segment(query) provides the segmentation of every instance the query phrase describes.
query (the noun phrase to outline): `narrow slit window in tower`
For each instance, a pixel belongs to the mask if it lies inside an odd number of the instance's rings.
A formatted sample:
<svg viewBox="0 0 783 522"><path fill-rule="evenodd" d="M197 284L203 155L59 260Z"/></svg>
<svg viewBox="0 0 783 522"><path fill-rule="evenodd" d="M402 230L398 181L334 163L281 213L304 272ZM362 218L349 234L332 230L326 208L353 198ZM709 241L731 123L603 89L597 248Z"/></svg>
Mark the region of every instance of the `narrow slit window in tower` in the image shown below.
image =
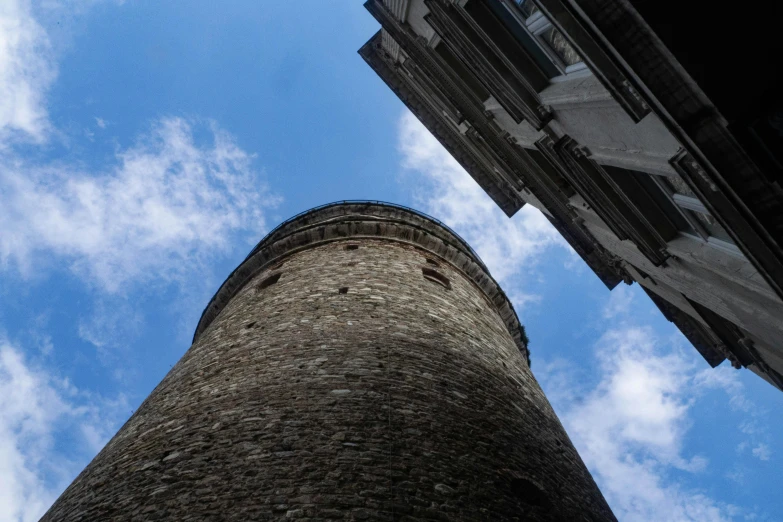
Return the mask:
<svg viewBox="0 0 783 522"><path fill-rule="evenodd" d="M266 278L259 283L257 287L258 290L262 290L268 287L277 283L281 276L281 273L276 273Z"/></svg>
<svg viewBox="0 0 783 522"><path fill-rule="evenodd" d="M436 271L426 267L422 269L422 273L425 278L431 281L441 285L448 289L451 289L450 281L448 278Z"/></svg>

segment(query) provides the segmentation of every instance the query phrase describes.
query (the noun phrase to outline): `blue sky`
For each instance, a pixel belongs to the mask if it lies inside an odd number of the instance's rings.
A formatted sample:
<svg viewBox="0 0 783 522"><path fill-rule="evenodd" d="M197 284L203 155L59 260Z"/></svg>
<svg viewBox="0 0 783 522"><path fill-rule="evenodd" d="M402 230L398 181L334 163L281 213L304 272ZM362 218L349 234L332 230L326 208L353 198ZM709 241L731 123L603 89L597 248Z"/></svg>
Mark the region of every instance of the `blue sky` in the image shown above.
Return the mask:
<svg viewBox="0 0 783 522"><path fill-rule="evenodd" d="M342 199L377 199L413 206L448 223L472 244L514 301L531 339L533 370L619 519L632 521L778 521L783 505L779 492L783 395L746 370L711 369L634 284L608 292L537 211L527 206L509 221L355 53L378 27L358 1L255 2L62 0L0 0L0 396L0 521L36 520L143 400L188 347L196 321L212 293L266 231L293 214L319 204Z"/></svg>

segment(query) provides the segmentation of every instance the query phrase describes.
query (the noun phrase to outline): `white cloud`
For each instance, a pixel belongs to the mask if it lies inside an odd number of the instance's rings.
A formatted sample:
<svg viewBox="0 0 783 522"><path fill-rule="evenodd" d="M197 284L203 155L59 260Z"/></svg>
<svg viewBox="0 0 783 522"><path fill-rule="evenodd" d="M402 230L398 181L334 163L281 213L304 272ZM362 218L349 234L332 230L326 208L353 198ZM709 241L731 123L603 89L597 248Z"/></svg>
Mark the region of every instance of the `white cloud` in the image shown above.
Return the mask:
<svg viewBox="0 0 783 522"><path fill-rule="evenodd" d="M493 276L501 282L522 274L548 247L556 245L568 248L566 243L543 215L532 206L526 205L510 220L470 176L417 119L412 113L406 111L400 119L398 138L404 167L416 172L416 178L414 198L424 211L443 221L465 238L487 265ZM518 302L523 302L534 296L528 296L516 291Z"/></svg>
<svg viewBox="0 0 783 522"><path fill-rule="evenodd" d="M683 441L691 422L688 414L693 404L696 371L690 359L680 352L662 350L661 343L650 327L631 327L608 330L597 342L596 353L600 367L597 384L591 388L580 387L578 379L561 370L537 372L575 445L619 519L627 522L657 520L712 522L731 520L737 509L710 497L701 491L691 489L671 478L671 471L679 470L689 473L699 473L707 467L708 461L700 456L683 456ZM571 390L568 394L559 393L564 389Z"/></svg>
<svg viewBox="0 0 783 522"><path fill-rule="evenodd" d="M752 455L763 461L769 461L771 456L771 451L768 445L761 443L752 449Z"/></svg>
<svg viewBox="0 0 783 522"><path fill-rule="evenodd" d="M603 317L606 319L611 319L626 315L629 311L634 295L630 287L626 285L619 285L611 291L610 296L602 312Z"/></svg>
<svg viewBox="0 0 783 522"><path fill-rule="evenodd" d="M199 268L199 264L209 256L229 250L238 235L250 230L254 239L265 229L264 210L277 202L252 166L254 158L236 145L232 137L212 123L201 125L179 118L165 118L155 124L149 134L141 138L137 145L118 152L115 166L102 173L87 173L70 166L35 166L13 158L0 165L0 224L4 232L0 239L0 260L5 268L14 265L24 274L51 257L68 263L75 272L92 280L108 291L116 291L131 280L175 280ZM196 140L196 132L208 135L207 140Z"/></svg>
<svg viewBox="0 0 783 522"><path fill-rule="evenodd" d="M102 118L98 117L95 117L96 124L99 128L104 129L105 129L107 125L106 121Z"/></svg>
<svg viewBox="0 0 783 522"><path fill-rule="evenodd" d="M21 134L40 142L44 140L48 128L47 113L44 102L46 92L56 76L56 65L53 59L51 45L46 30L33 18L31 2L27 0L3 0L0 4L0 151L9 136Z"/></svg>
<svg viewBox="0 0 783 522"><path fill-rule="evenodd" d="M107 0L2 0L0 4L0 152L8 148L13 142L26 140L36 143L43 143L55 130L49 120L46 105L46 96L58 74L58 57L70 47L74 28L86 12L92 7ZM96 124L102 128L106 122L96 117ZM125 0L108 0L111 4L122 4Z"/></svg>
<svg viewBox="0 0 783 522"><path fill-rule="evenodd" d="M17 348L0 338L0 475L2 482L0 489L0 521L36 521L81 468L107 441L116 428L118 412L128 409L123 398L110 402L84 394L65 381L58 381L43 370L30 365ZM69 445L67 449L56 447L57 435L68 435Z"/></svg>
<svg viewBox="0 0 783 522"><path fill-rule="evenodd" d="M726 393L730 409L745 415L738 425L738 431L747 438L738 444L736 449L738 454L743 454L749 447L753 456L763 461L770 460L773 454L768 443L772 438L766 422L767 412L746 396L744 386L739 379L740 372L725 363L714 369L706 369L697 373L694 378L697 391L712 389L722 389Z"/></svg>
<svg viewBox="0 0 783 522"><path fill-rule="evenodd" d="M95 346L102 355L106 355L106 349L120 345L127 345L139 335L143 328L144 322L143 315L123 298L101 298L95 304L89 318L81 317L78 327L78 334L80 338Z"/></svg>
<svg viewBox="0 0 783 522"><path fill-rule="evenodd" d="M738 380L739 372L728 364L724 364L716 368L706 368L698 372L694 377L694 382L698 389L721 389L725 391L729 397L729 405L732 410L748 413L752 413L758 409L753 402L746 397L743 384Z"/></svg>

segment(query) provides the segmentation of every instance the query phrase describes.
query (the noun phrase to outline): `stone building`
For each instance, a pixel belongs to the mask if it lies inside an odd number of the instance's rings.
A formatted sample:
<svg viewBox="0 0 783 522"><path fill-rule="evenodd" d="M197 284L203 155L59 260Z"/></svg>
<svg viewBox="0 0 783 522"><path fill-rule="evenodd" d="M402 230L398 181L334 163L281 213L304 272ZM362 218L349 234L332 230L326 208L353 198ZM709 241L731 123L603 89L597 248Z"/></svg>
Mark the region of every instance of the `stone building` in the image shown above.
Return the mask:
<svg viewBox="0 0 783 522"><path fill-rule="evenodd" d="M387 204L356 202L327 205L296 216L269 233L222 285L201 316L191 347L122 428L45 514L43 521L152 520L436 520L615 521L610 510L531 373L525 332L507 298L472 249L447 227L415 211Z"/></svg>
<svg viewBox="0 0 783 522"><path fill-rule="evenodd" d="M783 39L776 38L783 8L775 2L745 10L690 2L680 5L646 0L369 0L365 5L383 27L358 52L509 217L527 203L538 207L608 288L637 281L667 318L675 323L712 367L727 359L737 368L745 366L778 388L783 387L783 121L780 53Z"/></svg>

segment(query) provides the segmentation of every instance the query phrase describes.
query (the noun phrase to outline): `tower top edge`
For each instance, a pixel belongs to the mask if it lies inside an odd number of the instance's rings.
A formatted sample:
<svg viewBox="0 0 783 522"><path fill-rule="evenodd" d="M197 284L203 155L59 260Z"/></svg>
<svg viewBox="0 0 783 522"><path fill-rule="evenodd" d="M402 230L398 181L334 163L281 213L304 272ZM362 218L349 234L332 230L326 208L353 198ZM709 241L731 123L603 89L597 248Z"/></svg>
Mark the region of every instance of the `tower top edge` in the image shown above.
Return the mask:
<svg viewBox="0 0 783 522"><path fill-rule="evenodd" d="M420 219L435 229L441 229L455 243L465 250L483 270L488 272L487 268L479 256L465 240L445 223L425 213L409 207L393 203L373 200L345 200L329 203L308 209L284 221L273 229L251 250L246 259L250 258L259 250L276 238L289 233L294 229L331 217L358 215L376 215L380 217L387 217L396 212L401 215L408 214Z"/></svg>
<svg viewBox="0 0 783 522"><path fill-rule="evenodd" d="M292 253L334 241L346 241L364 239L384 239L412 244L445 260L458 269L482 290L505 323L512 337L529 363L527 339L512 304L478 255L463 238L442 222L419 211L400 205L378 201L360 200L334 202L309 209L286 220L270 231L251 251L248 255L223 283L203 311L194 334L194 343L237 293L260 271L272 266Z"/></svg>

